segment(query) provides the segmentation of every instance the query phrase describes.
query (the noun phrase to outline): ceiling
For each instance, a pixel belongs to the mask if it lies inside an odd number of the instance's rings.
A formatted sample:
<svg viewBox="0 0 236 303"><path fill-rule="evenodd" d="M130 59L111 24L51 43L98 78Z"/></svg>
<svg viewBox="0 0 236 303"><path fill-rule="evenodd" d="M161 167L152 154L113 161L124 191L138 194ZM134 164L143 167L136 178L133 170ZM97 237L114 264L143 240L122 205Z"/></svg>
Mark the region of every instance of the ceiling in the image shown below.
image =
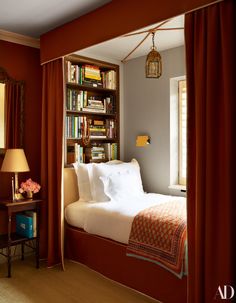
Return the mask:
<svg viewBox="0 0 236 303"><path fill-rule="evenodd" d="M1 0L0 7L0 29L28 36L35 38L39 38L40 35L89 12L111 1L112 0Z"/></svg>
<svg viewBox="0 0 236 303"><path fill-rule="evenodd" d="M99 58L104 60L109 59L113 59L118 61L122 61L142 40L148 33L144 33L142 34L127 37L123 36L89 47L78 52L78 54L90 57ZM157 31L155 35L155 44L158 51L162 51L168 49L184 45L184 29L180 30L165 30ZM150 51L152 44L152 35L150 35L128 58L128 60L138 57L146 55ZM161 28L169 28L184 27L184 16L183 15L173 18L168 22L164 24ZM156 27L161 23L157 23L141 29L134 31L137 32L150 29Z"/></svg>

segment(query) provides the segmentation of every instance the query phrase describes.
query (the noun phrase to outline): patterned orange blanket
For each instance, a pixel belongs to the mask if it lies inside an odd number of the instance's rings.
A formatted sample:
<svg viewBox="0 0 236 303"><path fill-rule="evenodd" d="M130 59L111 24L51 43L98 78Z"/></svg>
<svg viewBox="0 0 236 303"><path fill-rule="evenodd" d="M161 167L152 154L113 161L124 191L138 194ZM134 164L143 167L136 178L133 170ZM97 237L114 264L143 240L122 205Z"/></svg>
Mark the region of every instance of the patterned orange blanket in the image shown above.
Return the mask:
<svg viewBox="0 0 236 303"><path fill-rule="evenodd" d="M176 200L148 208L142 211L136 215L133 221L128 245L127 250L127 256L133 256L156 263L164 267L178 276L182 278L183 270L183 263L186 239L186 204L185 199L176 199Z"/></svg>

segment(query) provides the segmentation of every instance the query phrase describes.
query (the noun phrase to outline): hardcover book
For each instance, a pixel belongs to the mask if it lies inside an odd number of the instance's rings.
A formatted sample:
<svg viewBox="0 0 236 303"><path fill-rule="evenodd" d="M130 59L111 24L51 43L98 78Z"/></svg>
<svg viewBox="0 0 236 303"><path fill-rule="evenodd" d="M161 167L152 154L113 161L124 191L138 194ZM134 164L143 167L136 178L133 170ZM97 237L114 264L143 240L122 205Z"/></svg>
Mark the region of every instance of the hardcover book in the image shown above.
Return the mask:
<svg viewBox="0 0 236 303"><path fill-rule="evenodd" d="M24 214L16 214L16 233L24 237L31 238L33 237L33 218Z"/></svg>
<svg viewBox="0 0 236 303"><path fill-rule="evenodd" d="M36 211L25 211L25 215L30 216L28 217L32 217L33 221L33 237L36 237L37 235L37 215Z"/></svg>

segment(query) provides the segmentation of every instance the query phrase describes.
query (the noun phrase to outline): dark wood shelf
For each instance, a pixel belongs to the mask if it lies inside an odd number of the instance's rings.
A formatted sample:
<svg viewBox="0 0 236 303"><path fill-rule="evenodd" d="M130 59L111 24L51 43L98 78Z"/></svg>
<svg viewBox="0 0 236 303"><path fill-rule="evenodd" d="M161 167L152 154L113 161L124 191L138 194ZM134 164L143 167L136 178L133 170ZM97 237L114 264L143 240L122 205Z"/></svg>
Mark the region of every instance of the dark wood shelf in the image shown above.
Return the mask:
<svg viewBox="0 0 236 303"><path fill-rule="evenodd" d="M67 110L65 111L69 114L77 115L75 114L79 115L83 115L98 116L112 117L116 117L116 113L107 113L95 112L83 111Z"/></svg>
<svg viewBox="0 0 236 303"><path fill-rule="evenodd" d="M30 238L24 237L20 235L19 235L16 233L11 233L11 246L12 246L23 243L27 241L29 241L35 239L36 239L36 237ZM5 248L8 244L8 234L2 234L4 235L0 235L0 248Z"/></svg>
<svg viewBox="0 0 236 303"><path fill-rule="evenodd" d="M100 142L102 141L107 143L111 142L109 143L113 143L117 142L117 139L115 138L112 139L108 138L92 138L91 140L90 138L90 143L93 143L95 141L96 143L96 141ZM69 142L81 143L82 145L82 139L76 138L67 138L65 139ZM89 145L84 147L87 147L92 146L90 145L92 144L87 144Z"/></svg>
<svg viewBox="0 0 236 303"><path fill-rule="evenodd" d="M68 82L66 83L67 87L74 89L82 90L93 91L97 91L111 93L113 94L116 93L116 89L111 89L98 86L87 85L83 84L80 84Z"/></svg>

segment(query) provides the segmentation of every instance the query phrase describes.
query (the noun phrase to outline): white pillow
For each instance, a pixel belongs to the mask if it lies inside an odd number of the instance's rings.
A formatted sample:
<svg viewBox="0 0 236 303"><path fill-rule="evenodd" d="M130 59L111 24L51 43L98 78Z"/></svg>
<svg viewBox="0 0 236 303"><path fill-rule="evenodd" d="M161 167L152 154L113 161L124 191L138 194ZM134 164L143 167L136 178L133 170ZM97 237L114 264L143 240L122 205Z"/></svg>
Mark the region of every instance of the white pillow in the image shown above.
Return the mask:
<svg viewBox="0 0 236 303"><path fill-rule="evenodd" d="M73 163L77 177L79 193L80 198L79 201L86 202L91 202L92 198L89 174L93 173L92 172L92 163L87 164L81 163L76 163Z"/></svg>
<svg viewBox="0 0 236 303"><path fill-rule="evenodd" d="M105 193L110 199L118 201L126 199L130 197L135 197L139 196L143 194L143 190L140 187L139 181L137 175L129 172L130 171L125 171L127 172L120 172L114 173L107 177L100 177L103 183L104 187L104 191Z"/></svg>
<svg viewBox="0 0 236 303"><path fill-rule="evenodd" d="M104 190L104 188L103 181L99 178L102 177L108 177L113 174L116 173L123 173L128 172L136 178L137 186L141 192L143 192L143 188L142 183L140 172L140 168L138 162L134 158L131 162L127 163L122 163L118 165L108 165L104 163L94 164L93 164L92 168L92 172L90 181L91 191L93 199L94 200L98 202L103 202L108 201L111 199L105 194Z"/></svg>

